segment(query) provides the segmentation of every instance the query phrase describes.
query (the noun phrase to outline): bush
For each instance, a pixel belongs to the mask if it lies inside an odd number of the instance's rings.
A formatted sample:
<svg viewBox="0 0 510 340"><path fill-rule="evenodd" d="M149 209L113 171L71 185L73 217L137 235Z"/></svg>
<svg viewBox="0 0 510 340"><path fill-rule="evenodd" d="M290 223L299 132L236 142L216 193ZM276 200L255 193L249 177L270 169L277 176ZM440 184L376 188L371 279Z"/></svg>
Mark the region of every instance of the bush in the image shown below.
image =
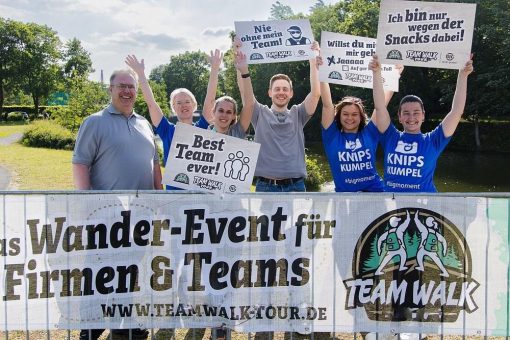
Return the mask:
<svg viewBox="0 0 510 340"><path fill-rule="evenodd" d="M22 140L22 144L26 146L71 150L74 148L75 136L70 131L51 121L36 121L25 130Z"/></svg>
<svg viewBox="0 0 510 340"><path fill-rule="evenodd" d="M14 112L10 112L8 115L8 121L15 122L21 122L24 120L23 117L23 113L18 111Z"/></svg>
<svg viewBox="0 0 510 340"><path fill-rule="evenodd" d="M32 105L8 105L3 107L3 113L7 112L8 114L7 116L8 120L16 120L11 118L11 114L13 115L17 112L24 112L29 113L30 119L37 118L43 118L42 113L46 110L50 115L54 112L65 108L65 106L51 106L39 105L39 111L36 115L35 111L35 107Z"/></svg>
<svg viewBox="0 0 510 340"><path fill-rule="evenodd" d="M306 161L307 177L305 180L305 183L307 191L319 191L321 185L325 180L320 167L317 160L306 157L305 160Z"/></svg>

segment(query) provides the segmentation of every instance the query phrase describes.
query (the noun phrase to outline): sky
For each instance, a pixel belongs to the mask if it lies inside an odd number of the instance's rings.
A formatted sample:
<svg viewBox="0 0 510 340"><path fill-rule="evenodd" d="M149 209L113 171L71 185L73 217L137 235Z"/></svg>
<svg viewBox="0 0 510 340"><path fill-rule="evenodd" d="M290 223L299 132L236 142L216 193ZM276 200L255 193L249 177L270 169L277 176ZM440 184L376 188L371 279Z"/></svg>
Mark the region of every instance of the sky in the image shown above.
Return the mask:
<svg viewBox="0 0 510 340"><path fill-rule="evenodd" d="M91 57L95 71L89 78L96 81L100 81L100 70L104 70L104 79L107 80L112 71L124 67L124 59L129 54L135 54L139 59L144 58L147 76L154 67L170 62L170 56L189 51L203 51L207 53L216 48L225 51L231 46L227 34L234 29L234 21L265 20L269 19L271 6L277 0L0 0L0 16L9 19L46 25L56 31L63 43L73 38L79 39L86 50L91 53ZM291 6L294 12L308 14L310 8L317 1L313 0L279 0L282 4Z"/></svg>

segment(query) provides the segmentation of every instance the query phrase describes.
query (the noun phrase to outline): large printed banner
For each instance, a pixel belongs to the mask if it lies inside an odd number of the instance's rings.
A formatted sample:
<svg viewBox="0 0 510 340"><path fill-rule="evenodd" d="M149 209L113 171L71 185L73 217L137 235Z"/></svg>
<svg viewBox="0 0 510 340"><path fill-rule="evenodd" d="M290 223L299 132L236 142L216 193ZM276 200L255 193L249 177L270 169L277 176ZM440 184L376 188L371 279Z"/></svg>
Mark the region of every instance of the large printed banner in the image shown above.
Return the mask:
<svg viewBox="0 0 510 340"><path fill-rule="evenodd" d="M249 192L252 182L260 148L260 144L222 134L209 130L200 129L187 124L177 123L176 129L169 152L168 161L171 165L165 169L163 183L184 189L189 189L217 193Z"/></svg>
<svg viewBox="0 0 510 340"><path fill-rule="evenodd" d="M321 34L321 54L323 57L323 64L319 70L319 74L321 82L326 82L365 88L372 88L372 72L368 68L369 63L375 53L376 39L349 35L323 31ZM393 65L385 64L382 67L382 74L384 81L384 88L394 92L398 92L399 72Z"/></svg>
<svg viewBox="0 0 510 340"><path fill-rule="evenodd" d="M4 192L0 197L0 228L3 269L0 273L0 323L2 330L151 327L156 328L225 326L241 331L351 332L355 331L498 335L508 335L509 198L462 197L374 194L341 195L337 193L245 194L214 196L205 194L150 192L25 194Z"/></svg>
<svg viewBox="0 0 510 340"><path fill-rule="evenodd" d="M476 4L468 4L394 0L382 0L380 8L377 42L377 53L382 63L387 63L434 68L455 69L461 69L469 58L473 34Z"/></svg>
<svg viewBox="0 0 510 340"><path fill-rule="evenodd" d="M242 44L241 50L247 56L248 64L256 64L308 60L316 55L311 49L314 38L308 18L298 20L251 21L241 22L235 22L235 27L236 35L241 40Z"/></svg>

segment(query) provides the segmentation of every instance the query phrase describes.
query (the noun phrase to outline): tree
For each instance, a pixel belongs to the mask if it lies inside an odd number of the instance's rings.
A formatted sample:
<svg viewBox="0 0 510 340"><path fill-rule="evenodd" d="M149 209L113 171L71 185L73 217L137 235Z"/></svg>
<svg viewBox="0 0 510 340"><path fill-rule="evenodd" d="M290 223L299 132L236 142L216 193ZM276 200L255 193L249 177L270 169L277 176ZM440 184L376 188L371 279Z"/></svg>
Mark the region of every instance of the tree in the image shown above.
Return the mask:
<svg viewBox="0 0 510 340"><path fill-rule="evenodd" d="M158 82L151 80L149 80L150 85L154 95L156 101L159 105L164 113L169 113L170 111L168 98L168 94L166 90L166 86L164 82ZM143 116L151 122L149 111L145 101L142 94L139 92L134 106L135 112Z"/></svg>
<svg viewBox="0 0 510 340"><path fill-rule="evenodd" d="M78 129L85 117L103 108L109 101L110 97L105 87L101 83L90 81L83 76L75 76L70 79L70 91L69 102L66 110L63 111L61 115L52 115L52 117L61 125L72 131L76 131Z"/></svg>
<svg viewBox="0 0 510 340"><path fill-rule="evenodd" d="M89 77L87 76L95 70L92 67L92 61L90 57L90 53L81 46L81 41L76 38L74 38L67 41L63 55L64 63L63 71L65 77L70 78L75 76L84 77Z"/></svg>
<svg viewBox="0 0 510 340"><path fill-rule="evenodd" d="M287 5L282 4L280 1L276 1L276 3L272 4L271 10L270 11L271 15L269 19L272 20L281 20L288 19L294 16L295 15L291 7Z"/></svg>
<svg viewBox="0 0 510 340"><path fill-rule="evenodd" d="M41 99L45 97L57 87L57 83L61 78L60 67L58 63L61 57L60 49L61 43L55 31L46 26L36 24L32 23L28 23L23 33L21 50L23 63L23 68L18 70L20 76L22 80L22 89L31 95L35 106L35 116L39 111L39 106Z"/></svg>
<svg viewBox="0 0 510 340"><path fill-rule="evenodd" d="M28 95L18 88L19 89L13 88L9 88L9 89L5 91L4 102L5 105L17 105L32 106L33 104L32 98Z"/></svg>
<svg viewBox="0 0 510 340"><path fill-rule="evenodd" d="M510 80L508 76L510 69L510 36L509 32L510 22L510 2L506 0L482 0L477 2L477 7L472 49L474 56L474 63L475 71L470 77L468 89L468 98L465 115L475 122L475 130L477 127L477 120L482 117L488 119L510 116Z"/></svg>
<svg viewBox="0 0 510 340"><path fill-rule="evenodd" d="M152 69L149 76L149 79L157 82L160 83L160 82L164 82L164 76L165 70L167 66L166 64L162 64L164 65L160 65Z"/></svg>
<svg viewBox="0 0 510 340"><path fill-rule="evenodd" d="M5 89L8 87L11 93L18 91L21 83L19 77L17 76L23 62L21 55L22 39L22 32L24 29L24 24L14 21L0 18L0 121L2 117L5 95ZM7 113L5 113L4 119L7 120Z"/></svg>
<svg viewBox="0 0 510 340"><path fill-rule="evenodd" d="M205 98L209 75L209 66L207 56L204 52L198 51L193 52L186 52L170 58L170 62L166 66L163 75L164 81L169 94L176 88L187 88L194 94L197 100L199 107L201 107Z"/></svg>
<svg viewBox="0 0 510 340"><path fill-rule="evenodd" d="M309 11L312 12L320 8L325 7L326 7L326 6L323 0L317 0L315 4L309 8Z"/></svg>

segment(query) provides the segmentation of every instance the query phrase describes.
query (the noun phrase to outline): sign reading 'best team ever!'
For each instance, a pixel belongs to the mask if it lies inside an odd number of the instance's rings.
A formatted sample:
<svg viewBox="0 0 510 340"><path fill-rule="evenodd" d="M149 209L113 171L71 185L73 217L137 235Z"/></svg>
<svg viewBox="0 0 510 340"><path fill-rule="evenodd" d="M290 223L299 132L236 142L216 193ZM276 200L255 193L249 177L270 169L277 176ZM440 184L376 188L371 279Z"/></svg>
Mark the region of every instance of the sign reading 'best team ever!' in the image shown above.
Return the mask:
<svg viewBox="0 0 510 340"><path fill-rule="evenodd" d="M259 151L260 144L244 140L209 130L201 129L178 122L168 156L168 165L163 178L163 183L176 187L184 189L221 193L249 192L254 174Z"/></svg>

